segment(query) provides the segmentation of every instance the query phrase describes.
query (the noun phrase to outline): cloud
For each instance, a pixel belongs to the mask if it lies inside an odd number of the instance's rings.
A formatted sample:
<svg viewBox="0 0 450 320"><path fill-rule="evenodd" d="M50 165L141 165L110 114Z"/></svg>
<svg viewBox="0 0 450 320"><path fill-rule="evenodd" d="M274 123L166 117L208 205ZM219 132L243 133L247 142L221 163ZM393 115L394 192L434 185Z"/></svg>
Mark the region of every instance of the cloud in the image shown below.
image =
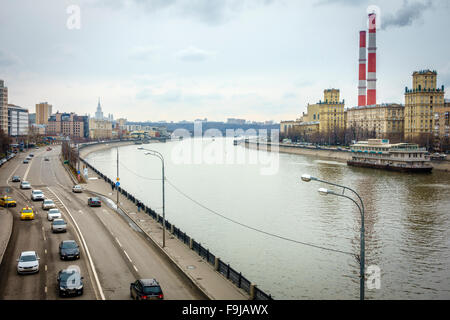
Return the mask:
<svg viewBox="0 0 450 320"><path fill-rule="evenodd" d="M316 6L326 5L333 4L338 4L350 6L354 6L361 5L362 1L363 2L365 1L357 0L321 0L316 3Z"/></svg>
<svg viewBox="0 0 450 320"><path fill-rule="evenodd" d="M181 50L175 54L176 58L177 58L183 61L192 62L198 62L203 61L216 54L213 52L204 50L191 46L189 47Z"/></svg>
<svg viewBox="0 0 450 320"><path fill-rule="evenodd" d="M411 3L407 0L404 0L401 8L394 14L384 14L381 28L385 30L391 27L401 27L410 26L416 21L420 19L427 10L433 7L431 0L424 3L418 2Z"/></svg>

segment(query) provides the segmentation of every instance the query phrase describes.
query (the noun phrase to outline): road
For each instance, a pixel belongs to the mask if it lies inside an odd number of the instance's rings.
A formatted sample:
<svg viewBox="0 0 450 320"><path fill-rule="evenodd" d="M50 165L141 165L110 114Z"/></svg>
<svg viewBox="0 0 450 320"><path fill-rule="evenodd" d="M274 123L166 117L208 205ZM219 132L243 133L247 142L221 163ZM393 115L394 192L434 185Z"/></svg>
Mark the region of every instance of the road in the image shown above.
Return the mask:
<svg viewBox="0 0 450 320"><path fill-rule="evenodd" d="M97 208L87 207L87 199L90 195L86 193L75 194L70 191L73 183L59 160L60 146L50 151L43 149L29 151L35 155L28 165L21 163L28 153L21 153L0 168L0 193L11 195L18 203L17 207L2 210L9 210L13 217L13 231L0 270L0 299L59 299L57 292L56 279L58 271L72 265L76 265L84 278L84 295L71 299L121 299L129 299L129 284L139 278L157 278L167 300L195 300L204 298L200 292L173 268L140 233L136 231L119 215L105 205ZM12 175L19 175L22 179L30 182L33 189L41 189L47 198L51 198L60 210L68 225L67 233L53 234L50 229L50 223L46 217L46 211L41 209L41 202L33 202L30 197L32 190L21 190L18 183L11 182ZM40 257L40 272L32 275L18 275L16 271L17 259L21 251L34 250ZM81 259L72 261L63 261L59 259L58 248L60 241L73 238L81 247ZM35 209L37 219L30 221L20 221L18 212L27 204ZM45 161L45 157L49 157L49 161Z"/></svg>

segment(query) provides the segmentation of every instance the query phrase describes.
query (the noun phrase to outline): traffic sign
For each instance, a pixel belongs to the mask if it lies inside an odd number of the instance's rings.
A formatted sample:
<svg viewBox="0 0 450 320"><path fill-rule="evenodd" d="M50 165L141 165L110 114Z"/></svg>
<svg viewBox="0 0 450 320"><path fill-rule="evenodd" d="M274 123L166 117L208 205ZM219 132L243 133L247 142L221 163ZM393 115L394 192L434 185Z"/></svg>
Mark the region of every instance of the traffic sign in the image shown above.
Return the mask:
<svg viewBox="0 0 450 320"><path fill-rule="evenodd" d="M116 187L120 186L120 182L116 182Z"/></svg>
<svg viewBox="0 0 450 320"><path fill-rule="evenodd" d="M120 180L118 176L116 179L118 182Z"/></svg>

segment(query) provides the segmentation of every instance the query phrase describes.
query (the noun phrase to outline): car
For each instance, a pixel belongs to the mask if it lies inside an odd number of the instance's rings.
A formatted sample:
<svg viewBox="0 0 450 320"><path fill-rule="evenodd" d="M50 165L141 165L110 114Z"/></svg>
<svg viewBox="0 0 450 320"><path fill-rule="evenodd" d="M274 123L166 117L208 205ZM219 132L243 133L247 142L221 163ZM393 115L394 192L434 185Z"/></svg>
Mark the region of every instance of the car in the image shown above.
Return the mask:
<svg viewBox="0 0 450 320"><path fill-rule="evenodd" d="M164 296L161 288L159 284L156 279L139 279L130 284L130 298L137 300L163 300Z"/></svg>
<svg viewBox="0 0 450 320"><path fill-rule="evenodd" d="M23 162L24 164L28 164L29 162L29 160L28 159L24 159Z"/></svg>
<svg viewBox="0 0 450 320"><path fill-rule="evenodd" d="M48 199L44 199L42 205L42 209L44 210L48 210L54 208L56 208L56 206L54 202L52 201L54 200Z"/></svg>
<svg viewBox="0 0 450 320"><path fill-rule="evenodd" d="M18 264L17 265L17 273L20 274L35 273L39 272L39 262L40 258L39 257L35 251L25 251L23 252L22 252L17 260Z"/></svg>
<svg viewBox="0 0 450 320"><path fill-rule="evenodd" d="M42 191L40 190L32 190L31 197L32 200L35 201L40 201L45 199L45 197Z"/></svg>
<svg viewBox="0 0 450 320"><path fill-rule="evenodd" d="M35 149L39 149L38 145L37 147L36 145Z"/></svg>
<svg viewBox="0 0 450 320"><path fill-rule="evenodd" d="M51 151L53 149L51 147L47 147L46 150L47 151Z"/></svg>
<svg viewBox="0 0 450 320"><path fill-rule="evenodd" d="M75 259L79 259L80 257L80 250L78 245L75 240L65 240L60 243L59 247L59 251L60 259L62 260Z"/></svg>
<svg viewBox="0 0 450 320"><path fill-rule="evenodd" d="M7 159L6 158L2 158L1 160L0 158L0 164L2 165L7 162Z"/></svg>
<svg viewBox="0 0 450 320"><path fill-rule="evenodd" d="M60 232L66 232L67 230L67 224L63 219L59 218L57 219L53 219L51 226L52 231L53 233Z"/></svg>
<svg viewBox="0 0 450 320"><path fill-rule="evenodd" d="M47 217L48 221L53 221L55 219L60 219L61 217L61 212L56 208L52 208L51 210L50 208L47 214Z"/></svg>
<svg viewBox="0 0 450 320"><path fill-rule="evenodd" d="M30 153L28 157L32 158L33 156L34 158L34 154Z"/></svg>
<svg viewBox="0 0 450 320"><path fill-rule="evenodd" d="M13 176L11 181L14 182L20 182L21 180L20 176L14 175L16 176Z"/></svg>
<svg viewBox="0 0 450 320"><path fill-rule="evenodd" d="M27 181L22 181L20 185L20 189L31 189L31 184Z"/></svg>
<svg viewBox="0 0 450 320"><path fill-rule="evenodd" d="M33 209L28 206L23 208L22 209L20 212L20 219L23 220L32 220L36 217L35 216Z"/></svg>
<svg viewBox="0 0 450 320"><path fill-rule="evenodd" d="M4 196L0 198L0 206L5 207L16 207L17 204L15 200L12 199L12 197L5 195Z"/></svg>
<svg viewBox="0 0 450 320"><path fill-rule="evenodd" d="M93 207L101 207L101 202L99 198L97 197L92 197L88 198L88 206Z"/></svg>
<svg viewBox="0 0 450 320"><path fill-rule="evenodd" d="M82 191L82 187L79 185L74 185L72 189L72 192L77 193L81 193Z"/></svg>
<svg viewBox="0 0 450 320"><path fill-rule="evenodd" d="M78 270L74 268L69 269L63 269L58 272L57 281L57 289L60 297L66 296L81 295L83 294L83 278Z"/></svg>
<svg viewBox="0 0 450 320"><path fill-rule="evenodd" d="M46 157L45 156L44 161L49 161L49 159L50 158Z"/></svg>

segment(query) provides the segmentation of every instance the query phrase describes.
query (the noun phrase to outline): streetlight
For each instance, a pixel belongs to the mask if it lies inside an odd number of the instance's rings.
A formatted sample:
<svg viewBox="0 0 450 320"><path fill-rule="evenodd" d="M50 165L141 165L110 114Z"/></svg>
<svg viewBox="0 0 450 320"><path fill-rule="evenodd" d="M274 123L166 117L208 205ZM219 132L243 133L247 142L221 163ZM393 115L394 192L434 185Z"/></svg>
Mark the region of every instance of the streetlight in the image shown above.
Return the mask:
<svg viewBox="0 0 450 320"><path fill-rule="evenodd" d="M362 200L358 193L352 189L348 187L333 183L313 177L307 174L303 174L301 178L304 182L316 181L339 187L343 188L342 193L338 193L328 189L324 188L319 188L318 191L321 195L328 195L328 194L346 198L352 201L358 208L360 212L361 216L361 220L360 251L360 300L364 300L365 270L365 239L364 216L364 205ZM360 204L352 198L344 194L346 189L354 193L358 197Z"/></svg>
<svg viewBox="0 0 450 320"><path fill-rule="evenodd" d="M152 155L157 157L161 160L162 166L162 199L163 219L163 242L162 246L164 249L165 245L165 232L166 226L165 221L165 184L164 163L164 158L162 154L157 151L143 148L144 147L139 147L138 150L146 150L145 155Z"/></svg>

